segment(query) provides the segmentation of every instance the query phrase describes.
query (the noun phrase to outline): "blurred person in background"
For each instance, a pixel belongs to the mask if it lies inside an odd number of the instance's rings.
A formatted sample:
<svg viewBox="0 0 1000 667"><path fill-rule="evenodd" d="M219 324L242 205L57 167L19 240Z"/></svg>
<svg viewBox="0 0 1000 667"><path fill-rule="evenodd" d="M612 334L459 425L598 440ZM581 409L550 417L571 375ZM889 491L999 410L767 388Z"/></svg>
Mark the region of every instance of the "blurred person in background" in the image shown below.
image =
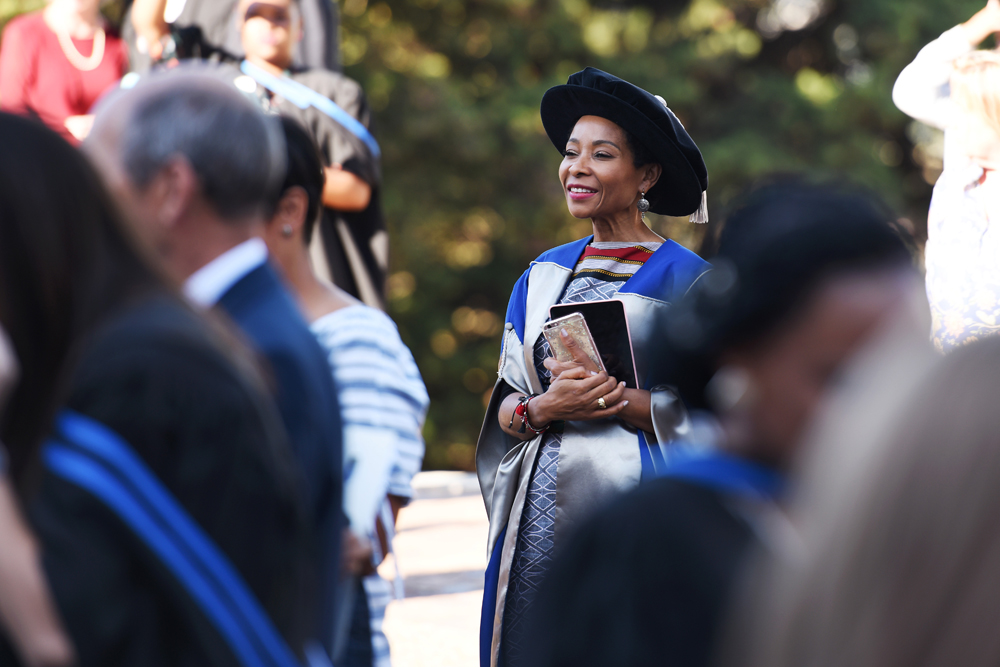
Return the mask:
<svg viewBox="0 0 1000 667"><path fill-rule="evenodd" d="M663 320L662 340L668 349L663 375L672 379L689 408L709 411L720 428L715 442L683 441L661 475L601 509L584 522L556 556L530 618L529 664L548 667L592 665L709 666L728 604L748 552L757 544L780 550L788 536L780 507L789 469L803 435L826 392L835 384L844 365L892 318L903 296L920 286L907 249L889 224L887 211L863 195L799 183L768 187L752 194L724 225L713 269Z"/></svg>
<svg viewBox="0 0 1000 667"><path fill-rule="evenodd" d="M177 58L206 57L213 53L238 58L243 56L237 12L237 0L127 0L122 33L129 45L130 58L134 70L144 74L151 65ZM298 0L303 18L302 38L294 46L294 62L301 67L340 70L339 47L339 4L331 0Z"/></svg>
<svg viewBox="0 0 1000 667"><path fill-rule="evenodd" d="M22 15L11 20L4 29L0 43L0 110L37 117L68 140L76 144L85 137L92 123L91 108L101 95L118 81L128 70L127 50L125 44L99 11L101 0L50 0L43 10Z"/></svg>
<svg viewBox="0 0 1000 667"><path fill-rule="evenodd" d="M339 568L339 545L342 526L342 430L336 392L324 353L270 264L266 243L260 238L275 207L285 171L285 149L280 125L212 72L213 68L175 68L113 98L99 110L92 136L85 146L142 238L157 255L169 277L183 286L184 295L195 307L206 310L218 308L234 322L266 362L266 371L304 482L309 514L319 537L322 581L318 587L320 613L315 635L329 652L332 648L335 591Z"/></svg>
<svg viewBox="0 0 1000 667"><path fill-rule="evenodd" d="M314 541L293 459L275 409L247 355L221 327L208 324L167 287L134 247L94 170L78 152L35 121L0 114L0 298L0 318L22 371L0 419L0 436L9 454L9 475L27 505L47 581L80 665L244 664L244 653L257 651L256 639L230 630L240 618L258 614L261 642L269 638L301 652L313 632ZM7 604L0 604L17 649L19 615L9 621ZM0 599L18 589L4 587ZM10 548L5 534L0 552Z"/></svg>
<svg viewBox="0 0 1000 667"><path fill-rule="evenodd" d="M0 634L6 637L22 663L28 667L56 667L72 665L75 661L72 646L59 618L42 570L38 543L23 517L14 489L6 472L6 452L0 441ZM0 324L0 416L12 389L16 385L20 372L15 353L7 333ZM6 662L10 659L0 651L0 661Z"/></svg>
<svg viewBox="0 0 1000 667"><path fill-rule="evenodd" d="M995 172L1000 166L1000 52L975 50L986 38L1000 30L1000 0L989 0L986 6L966 22L947 31L925 47L900 74L892 93L896 106L911 117L945 131L944 169L935 186L928 217L928 237L925 254L927 292L932 312L932 342L942 352L1000 331L1000 224L1000 177Z"/></svg>
<svg viewBox="0 0 1000 667"><path fill-rule="evenodd" d="M388 239L380 201L381 172L379 147L372 133L372 113L359 83L328 69L295 67L293 59L294 46L302 39L304 18L299 0L240 0L236 8L246 60L242 67L245 75L236 82L260 96L265 106L295 119L308 129L320 150L326 178L322 196L321 218L312 242L317 271L352 296L371 306L384 309L384 285L388 262Z"/></svg>
<svg viewBox="0 0 1000 667"><path fill-rule="evenodd" d="M288 161L281 200L265 234L271 256L281 269L313 331L328 354L343 411L345 462L345 511L351 524L345 544L354 544L357 558L347 560L348 546L344 546L348 572L357 578L349 639L335 663L345 667L389 667L389 644L381 629L386 607L393 594L389 584L373 570L390 549L396 512L413 496L411 480L421 467L424 445L421 431L429 400L418 369L392 320L385 313L365 305L316 276L310 260L309 245L320 211L325 176L320 156L308 131L292 118L282 117Z"/></svg>
<svg viewBox="0 0 1000 667"><path fill-rule="evenodd" d="M708 174L699 149L661 98L606 73L590 67L569 77L568 84L550 89L541 101L541 119L552 142L564 156L558 175L572 216L592 219L594 235L543 253L514 286L507 314L497 382L488 408L477 450L477 471L490 520L487 573L481 624L481 666L521 666L528 658L524 642L535 591L573 525L616 494L634 487L643 475L652 474L685 416L674 393L659 385L647 363L658 335L652 330L660 312L667 309L711 268L697 255L651 231L644 221L645 210L705 220L704 198ZM542 332L552 304L612 299L622 300L628 317L639 388L628 387L590 363L557 363ZM654 427L654 413L667 415Z"/></svg>
<svg viewBox="0 0 1000 667"><path fill-rule="evenodd" d="M1000 662L1000 647L994 627L1000 593L1000 531L996 520L1000 499L1000 425L995 401L1000 389L1000 340L991 337L956 350L933 367L903 404L890 431L868 454L862 467L852 461L858 455L842 441L827 441L825 451L803 467L800 490L792 506L794 520L803 526L801 544L794 558L768 559L753 573L758 580L734 621L736 639L727 649L726 665L780 667L851 665L858 667L994 665ZM827 488L814 499L816 486Z"/></svg>

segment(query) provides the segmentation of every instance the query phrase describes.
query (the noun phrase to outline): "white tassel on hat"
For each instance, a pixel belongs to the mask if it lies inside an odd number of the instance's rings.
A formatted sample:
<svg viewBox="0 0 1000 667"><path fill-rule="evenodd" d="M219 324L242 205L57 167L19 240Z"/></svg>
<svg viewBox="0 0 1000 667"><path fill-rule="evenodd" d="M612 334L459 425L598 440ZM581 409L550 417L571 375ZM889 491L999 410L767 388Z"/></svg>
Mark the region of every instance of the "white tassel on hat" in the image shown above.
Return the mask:
<svg viewBox="0 0 1000 667"><path fill-rule="evenodd" d="M707 202L707 191L703 191L700 206L694 213L690 215L689 220L692 223L704 224L709 222Z"/></svg>

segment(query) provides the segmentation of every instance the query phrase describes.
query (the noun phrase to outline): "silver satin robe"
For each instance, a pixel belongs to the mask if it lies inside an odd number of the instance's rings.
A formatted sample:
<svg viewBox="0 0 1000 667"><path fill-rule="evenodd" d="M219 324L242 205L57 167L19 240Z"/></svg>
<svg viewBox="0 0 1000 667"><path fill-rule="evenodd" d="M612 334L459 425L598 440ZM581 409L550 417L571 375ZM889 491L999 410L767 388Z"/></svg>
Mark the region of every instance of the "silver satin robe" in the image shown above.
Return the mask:
<svg viewBox="0 0 1000 667"><path fill-rule="evenodd" d="M541 393L543 387L533 364L533 347L548 317L549 307L558 302L584 249L593 237L552 249L536 259L515 286L508 309L496 384L477 445L477 471L491 525L487 546L492 561L486 577L496 576L496 596L492 611L492 633L485 627L482 634L491 667L498 666L501 630L508 580L526 494L543 435L522 442L503 432L497 419L504 383L522 394ZM647 461L665 461L665 449L687 426L686 411L668 387L651 388L651 410L656 433L635 432L617 419L566 423L559 452L554 537L557 546L572 527L608 497L638 485L643 469L641 449L651 451ZM702 258L669 240L619 290L615 298L623 302L629 323L639 387L648 386L646 376L656 339L655 325L662 320L672 301L682 297L695 282L712 268ZM482 615L484 626L490 622L489 581Z"/></svg>

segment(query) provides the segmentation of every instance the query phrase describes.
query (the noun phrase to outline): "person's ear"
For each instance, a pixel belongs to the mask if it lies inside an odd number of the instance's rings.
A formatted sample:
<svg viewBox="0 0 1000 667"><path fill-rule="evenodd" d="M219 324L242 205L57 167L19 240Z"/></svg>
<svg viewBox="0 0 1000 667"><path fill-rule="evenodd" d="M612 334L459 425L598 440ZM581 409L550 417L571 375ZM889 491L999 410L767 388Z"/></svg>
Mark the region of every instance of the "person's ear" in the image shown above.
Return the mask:
<svg viewBox="0 0 1000 667"><path fill-rule="evenodd" d="M176 227L191 207L199 191L197 175L188 161L180 156L170 160L153 179L146 189L146 195L152 198L157 224L166 229Z"/></svg>
<svg viewBox="0 0 1000 667"><path fill-rule="evenodd" d="M662 166L658 163L652 163L643 167L643 179L640 188L641 192L647 192L655 186L662 174Z"/></svg>
<svg viewBox="0 0 1000 667"><path fill-rule="evenodd" d="M299 236L302 232L308 212L309 201L307 192L301 187L293 186L285 191L280 200L275 218L283 232L283 236ZM291 234L284 233L284 229L291 229Z"/></svg>

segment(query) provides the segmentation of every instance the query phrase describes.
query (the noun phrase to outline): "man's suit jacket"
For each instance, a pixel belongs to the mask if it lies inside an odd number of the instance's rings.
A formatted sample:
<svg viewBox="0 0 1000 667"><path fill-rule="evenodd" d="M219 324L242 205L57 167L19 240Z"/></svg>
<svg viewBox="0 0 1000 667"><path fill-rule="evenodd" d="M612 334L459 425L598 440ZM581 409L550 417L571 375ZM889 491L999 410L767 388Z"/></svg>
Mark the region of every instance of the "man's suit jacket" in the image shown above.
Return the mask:
<svg viewBox="0 0 1000 667"><path fill-rule="evenodd" d="M237 356L224 353L224 340L175 297L160 293L128 305L88 337L69 383L65 407L107 427L120 436L231 562L292 648L297 651L314 635L313 603L315 556L311 515L307 514L299 473L276 410L258 381L238 369ZM238 666L239 661L203 611L146 543L96 496L46 469L30 502L31 522L42 546L44 569L61 617L74 644L81 667L200 665ZM11 664L11 656L0 649L0 665Z"/></svg>
<svg viewBox="0 0 1000 667"><path fill-rule="evenodd" d="M316 636L329 650L332 637L335 586L339 575L340 531L342 527L342 425L336 390L326 357L289 294L272 268L265 263L247 274L222 295L218 304L243 332L266 362L264 370L272 382L275 398L304 478L308 505L315 520L320 538L320 566L325 575L317 602L319 623Z"/></svg>

